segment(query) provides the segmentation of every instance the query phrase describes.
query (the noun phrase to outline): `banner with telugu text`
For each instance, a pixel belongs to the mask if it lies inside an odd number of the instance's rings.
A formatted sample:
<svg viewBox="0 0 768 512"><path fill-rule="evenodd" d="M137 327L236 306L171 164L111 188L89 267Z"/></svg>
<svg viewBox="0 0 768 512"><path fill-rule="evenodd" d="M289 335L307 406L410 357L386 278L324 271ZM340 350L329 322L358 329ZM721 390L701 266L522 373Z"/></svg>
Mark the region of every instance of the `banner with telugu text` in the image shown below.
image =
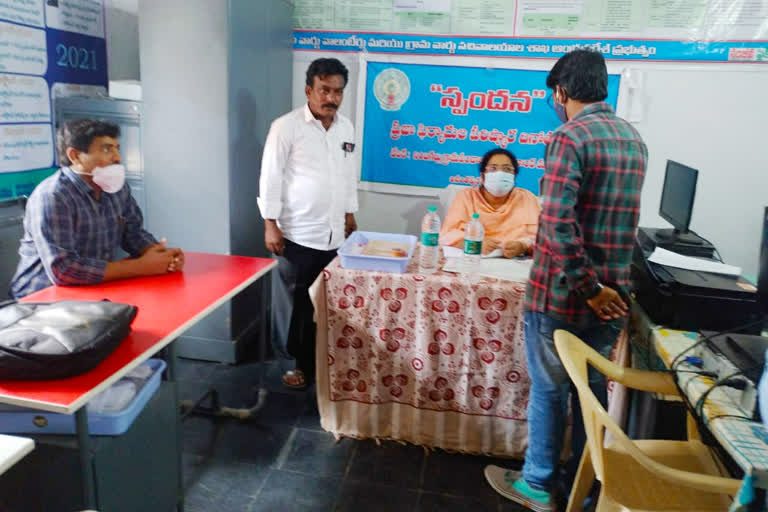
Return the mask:
<svg viewBox="0 0 768 512"><path fill-rule="evenodd" d="M295 0L294 23L294 46L295 50L360 51L376 53L486 56L516 58L556 58L577 47L590 47L602 53L606 59L637 61L673 61L719 63L745 62L768 63L768 0L677 0L659 1L637 0L429 0Z"/></svg>
<svg viewBox="0 0 768 512"><path fill-rule="evenodd" d="M56 97L72 95L106 95L107 77L106 45L103 0L0 0L0 199L26 195L55 168L55 148L53 103Z"/></svg>
<svg viewBox="0 0 768 512"><path fill-rule="evenodd" d="M358 52L411 55L496 57L538 59L543 58L556 59L575 49L585 48L600 52L606 59L642 62L665 62L670 61L712 63L768 63L768 41L719 41L623 39L595 38L553 38L490 36L468 36L342 32L334 32L310 30L294 30L294 50Z"/></svg>
<svg viewBox="0 0 768 512"><path fill-rule="evenodd" d="M471 185L479 183L479 162L486 152L494 148L504 148L515 154L521 166L516 185L538 194L538 182L543 173L545 144L560 123L547 98L549 93L545 86L547 71L408 64L367 61L361 181L373 183L437 188L443 188L450 184ZM609 75L609 88L607 101L615 107L621 78L617 75Z"/></svg>

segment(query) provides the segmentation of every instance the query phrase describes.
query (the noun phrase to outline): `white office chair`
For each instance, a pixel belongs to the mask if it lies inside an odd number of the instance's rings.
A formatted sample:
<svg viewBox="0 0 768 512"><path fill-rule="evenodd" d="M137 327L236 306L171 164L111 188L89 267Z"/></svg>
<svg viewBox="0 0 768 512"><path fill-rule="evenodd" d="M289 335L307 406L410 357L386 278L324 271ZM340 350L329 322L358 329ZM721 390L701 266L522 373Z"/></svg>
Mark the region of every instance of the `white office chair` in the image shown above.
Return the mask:
<svg viewBox="0 0 768 512"><path fill-rule="evenodd" d="M467 186L461 185L450 184L439 192L438 195L440 206L441 212L444 217L450 205L458 192Z"/></svg>

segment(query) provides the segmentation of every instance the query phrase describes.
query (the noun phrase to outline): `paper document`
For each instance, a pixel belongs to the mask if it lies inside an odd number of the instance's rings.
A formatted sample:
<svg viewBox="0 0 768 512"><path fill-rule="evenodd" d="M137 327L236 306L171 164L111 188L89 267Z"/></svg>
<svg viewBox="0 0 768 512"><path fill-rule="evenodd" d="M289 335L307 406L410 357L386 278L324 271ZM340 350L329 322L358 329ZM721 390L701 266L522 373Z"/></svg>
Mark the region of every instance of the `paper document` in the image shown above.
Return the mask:
<svg viewBox="0 0 768 512"><path fill-rule="evenodd" d="M530 273L532 263L532 259L516 259L494 258L481 260L477 273L481 276L517 282L526 282ZM450 272L458 273L462 271L462 258L447 258L442 270Z"/></svg>
<svg viewBox="0 0 768 512"><path fill-rule="evenodd" d="M741 276L742 268L714 261L700 259L683 255L657 247L648 259L649 261L663 265L690 270L720 274Z"/></svg>
<svg viewBox="0 0 768 512"><path fill-rule="evenodd" d="M446 258L460 258L464 255L462 249L450 246L441 246L443 250L443 253ZM495 249L490 252L481 256L481 258L503 258L503 253L501 249Z"/></svg>

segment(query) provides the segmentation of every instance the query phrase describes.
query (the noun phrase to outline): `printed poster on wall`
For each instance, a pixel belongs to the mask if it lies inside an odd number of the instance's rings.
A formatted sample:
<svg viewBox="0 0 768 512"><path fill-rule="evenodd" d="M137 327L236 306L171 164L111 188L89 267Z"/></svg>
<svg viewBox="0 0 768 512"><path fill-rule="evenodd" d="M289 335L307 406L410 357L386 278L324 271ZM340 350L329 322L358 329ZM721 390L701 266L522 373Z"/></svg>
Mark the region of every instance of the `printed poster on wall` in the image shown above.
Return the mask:
<svg viewBox="0 0 768 512"><path fill-rule="evenodd" d="M551 106L545 82L548 71L427 65L367 61L361 181L372 183L373 190L379 184L418 187L443 188L451 184L474 185L479 183L479 162L486 152L495 148L506 148L517 157L520 167L516 185L538 194L538 182L543 173L545 146L554 130L561 124ZM609 75L608 102L615 107L618 95L620 75Z"/></svg>
<svg viewBox="0 0 768 512"><path fill-rule="evenodd" d="M106 94L107 70L103 0L1 0L0 5L0 199L26 195L55 167L53 101L57 96Z"/></svg>

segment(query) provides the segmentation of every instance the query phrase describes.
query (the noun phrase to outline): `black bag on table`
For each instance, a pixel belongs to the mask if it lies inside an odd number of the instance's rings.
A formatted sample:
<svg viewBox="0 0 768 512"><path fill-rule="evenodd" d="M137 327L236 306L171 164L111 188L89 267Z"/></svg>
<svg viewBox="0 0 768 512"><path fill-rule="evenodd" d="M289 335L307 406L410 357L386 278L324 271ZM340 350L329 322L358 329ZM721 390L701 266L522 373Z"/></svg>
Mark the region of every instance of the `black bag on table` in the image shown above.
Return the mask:
<svg viewBox="0 0 768 512"><path fill-rule="evenodd" d="M22 303L11 301L0 304L0 380L37 380L66 378L87 372L96 366L112 352L128 335L131 323L137 314L137 308L133 305L103 301L64 301L49 303Z"/></svg>

